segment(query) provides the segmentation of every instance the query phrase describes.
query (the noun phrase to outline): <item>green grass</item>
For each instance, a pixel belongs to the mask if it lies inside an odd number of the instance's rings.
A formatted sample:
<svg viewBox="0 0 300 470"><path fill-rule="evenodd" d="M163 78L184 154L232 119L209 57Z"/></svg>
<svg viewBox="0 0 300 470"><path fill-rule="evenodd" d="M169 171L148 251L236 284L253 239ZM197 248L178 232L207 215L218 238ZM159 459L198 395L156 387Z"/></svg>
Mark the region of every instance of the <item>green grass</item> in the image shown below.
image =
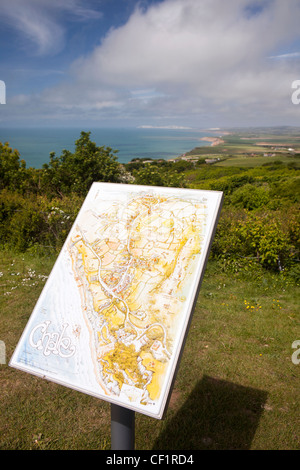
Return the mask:
<svg viewBox="0 0 300 470"><path fill-rule="evenodd" d="M246 156L237 156L228 158L218 162L213 165L218 166L234 167L243 168L252 168L262 166L266 164L274 164L274 162L280 162L283 164L288 164L293 163L295 166L300 167L300 163L299 159L292 156L289 156L277 154L275 157L253 156L254 157Z"/></svg>
<svg viewBox="0 0 300 470"><path fill-rule="evenodd" d="M210 260L202 285L167 414L164 420L158 420L136 413L136 449L174 450L211 449L299 449L299 379L300 365L292 364L292 342L299 339L299 300L297 288L283 275L269 273L256 266L236 273L224 272L218 262ZM99 449L110 449L110 404L100 400L11 368L6 364L0 366L1 373L0 432L1 438L0 449ZM5 342L8 363L41 291L55 259L1 252L0 257L0 290L1 294L0 339Z"/></svg>

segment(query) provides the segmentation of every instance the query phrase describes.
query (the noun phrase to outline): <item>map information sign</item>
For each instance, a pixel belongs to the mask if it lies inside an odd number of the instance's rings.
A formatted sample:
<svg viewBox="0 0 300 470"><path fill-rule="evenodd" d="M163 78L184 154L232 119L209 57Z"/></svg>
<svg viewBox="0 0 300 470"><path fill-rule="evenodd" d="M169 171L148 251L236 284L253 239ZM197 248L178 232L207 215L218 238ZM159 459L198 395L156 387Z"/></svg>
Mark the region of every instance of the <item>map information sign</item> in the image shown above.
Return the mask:
<svg viewBox="0 0 300 470"><path fill-rule="evenodd" d="M94 183L83 204L33 311L10 362L11 366L158 419L163 417L176 372L221 208L222 192L106 183Z"/></svg>

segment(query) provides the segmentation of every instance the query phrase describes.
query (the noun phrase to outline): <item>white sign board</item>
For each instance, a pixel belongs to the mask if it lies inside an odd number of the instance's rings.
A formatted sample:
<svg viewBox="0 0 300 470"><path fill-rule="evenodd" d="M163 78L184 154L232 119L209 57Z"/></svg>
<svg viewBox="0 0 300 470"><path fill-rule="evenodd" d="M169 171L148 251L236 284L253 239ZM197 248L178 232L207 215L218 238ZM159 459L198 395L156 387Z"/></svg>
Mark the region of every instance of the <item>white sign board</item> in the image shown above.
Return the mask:
<svg viewBox="0 0 300 470"><path fill-rule="evenodd" d="M163 417L193 310L222 203L222 192L106 183L93 183L41 294L10 362L11 366L158 419Z"/></svg>

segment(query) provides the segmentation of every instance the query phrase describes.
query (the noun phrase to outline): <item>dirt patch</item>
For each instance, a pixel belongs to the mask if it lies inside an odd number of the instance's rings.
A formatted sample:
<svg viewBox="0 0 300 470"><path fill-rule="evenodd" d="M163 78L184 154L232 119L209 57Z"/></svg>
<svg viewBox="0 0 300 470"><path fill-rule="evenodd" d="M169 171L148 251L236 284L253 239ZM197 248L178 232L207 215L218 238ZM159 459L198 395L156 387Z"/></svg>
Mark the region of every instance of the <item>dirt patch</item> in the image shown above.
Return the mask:
<svg viewBox="0 0 300 470"><path fill-rule="evenodd" d="M169 407L172 409L176 408L177 405L180 400L181 396L181 392L179 390L175 389L172 392L171 399L170 397Z"/></svg>

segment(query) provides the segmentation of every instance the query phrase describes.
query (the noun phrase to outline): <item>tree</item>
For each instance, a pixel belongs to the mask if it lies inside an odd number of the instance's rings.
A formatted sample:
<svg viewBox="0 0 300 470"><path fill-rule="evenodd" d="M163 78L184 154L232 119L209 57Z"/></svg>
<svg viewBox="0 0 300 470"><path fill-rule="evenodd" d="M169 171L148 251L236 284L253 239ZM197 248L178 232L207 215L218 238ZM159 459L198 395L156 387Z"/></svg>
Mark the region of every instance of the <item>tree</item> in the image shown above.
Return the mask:
<svg viewBox="0 0 300 470"><path fill-rule="evenodd" d="M26 165L24 160L20 160L20 155L18 151L11 148L7 142L3 144L0 141L0 190L5 188L10 189L18 189L24 177L26 170L25 171Z"/></svg>
<svg viewBox="0 0 300 470"><path fill-rule="evenodd" d="M85 195L94 181L113 182L117 182L120 172L120 166L114 151L109 147L100 147L90 140L90 132L86 132L82 131L80 137L75 143L75 152L73 153L64 149L60 157L56 157L54 151L50 155L50 162L43 165L44 173L44 184L51 193L62 196L68 193L73 192L79 195Z"/></svg>

